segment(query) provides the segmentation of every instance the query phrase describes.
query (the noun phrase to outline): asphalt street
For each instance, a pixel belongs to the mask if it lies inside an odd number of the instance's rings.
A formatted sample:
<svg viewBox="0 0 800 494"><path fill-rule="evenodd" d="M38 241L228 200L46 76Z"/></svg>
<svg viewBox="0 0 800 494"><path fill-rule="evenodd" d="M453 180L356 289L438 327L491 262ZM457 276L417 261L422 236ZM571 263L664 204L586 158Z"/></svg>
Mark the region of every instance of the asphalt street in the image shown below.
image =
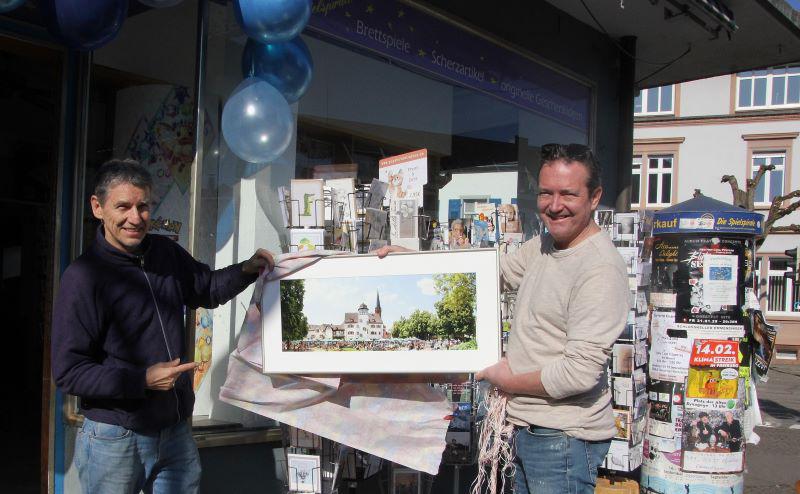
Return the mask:
<svg viewBox="0 0 800 494"><path fill-rule="evenodd" d="M757 390L759 404L761 408L763 425L756 427L755 431L761 439L758 445L748 444L746 448L745 494L766 493L795 493L795 485L800 479L800 365L777 365L773 364L769 372L769 382L758 385Z"/></svg>

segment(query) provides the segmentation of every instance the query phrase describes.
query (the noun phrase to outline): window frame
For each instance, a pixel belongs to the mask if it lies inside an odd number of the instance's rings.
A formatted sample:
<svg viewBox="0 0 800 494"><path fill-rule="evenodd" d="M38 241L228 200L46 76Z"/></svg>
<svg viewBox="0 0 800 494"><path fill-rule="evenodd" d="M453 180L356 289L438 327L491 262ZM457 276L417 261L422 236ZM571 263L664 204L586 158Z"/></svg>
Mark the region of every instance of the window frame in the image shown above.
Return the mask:
<svg viewBox="0 0 800 494"><path fill-rule="evenodd" d="M765 151L759 150L750 153L750 169L749 178L753 179L758 170L754 162L757 158L768 158L783 157L783 164L779 165L782 176L781 190L780 195L784 195L786 191L786 175L787 171L786 162L786 150ZM762 178L762 185L764 183L765 201L757 201L754 196L754 206L757 208L769 208L772 203L770 191L772 183L772 174L774 170L766 172Z"/></svg>
<svg viewBox="0 0 800 494"><path fill-rule="evenodd" d="M735 74L734 95L735 102L734 107L735 111L755 111L769 109L788 109L800 107L800 100L796 103L787 103L775 104L772 102L774 83L774 79L784 77L784 102L788 97L788 91L789 77L796 77L800 78L800 73L796 74L789 74L787 69L795 69L799 66L788 66L775 67L764 70L768 73L761 75L755 73L763 71L751 71ZM765 79L765 105L754 105L755 93L755 81L758 79ZM741 91L741 86L744 81L751 81L750 94L750 101L752 103L748 106L742 106L740 99ZM774 74L778 70L784 70L784 74ZM753 75L741 75L751 73Z"/></svg>
<svg viewBox="0 0 800 494"><path fill-rule="evenodd" d="M667 207L673 204L674 186L672 178L675 168L675 156L670 153L655 153L647 156L647 178L645 181L646 189L644 194L646 207L657 208ZM664 183L663 176L669 174L670 176L670 185L669 202L662 202L663 192L662 188ZM650 202L650 179L651 175L659 176L656 187L657 202ZM659 160L659 166L654 169L650 167L650 160ZM663 165L665 159L670 159L670 167L666 169Z"/></svg>
<svg viewBox="0 0 800 494"><path fill-rule="evenodd" d="M641 206L642 188L642 167L644 162L643 155L639 154L634 154L632 159L631 170L631 199L630 204L631 208L638 208ZM635 201L634 202L633 187L634 182L638 184L638 193ZM637 161L638 160L639 169L637 170L633 168Z"/></svg>
<svg viewBox="0 0 800 494"><path fill-rule="evenodd" d="M800 296L792 297L797 288L793 278L784 276L787 273L794 272L792 260L784 255L776 254L772 255L766 253L761 259L766 259L766 263L761 263L761 269L766 264L766 276L762 277L765 280L764 291L759 293L759 297L763 297L766 314L800 316L800 310L796 311L792 310L793 303L793 298L800 299ZM771 310L771 289L773 276L775 278L782 277L784 281L783 288L783 303L781 304L784 310ZM774 260L788 261L786 269L773 269L772 262Z"/></svg>
<svg viewBox="0 0 800 494"><path fill-rule="evenodd" d="M676 106L677 108L677 98L676 84L643 89L640 92L640 96L642 104L642 111L636 111L635 101L634 103L634 116L652 116L677 115ZM671 103L669 110L660 110L662 90L666 87L670 87ZM649 102L650 102L651 90L658 90L658 104L659 110L655 111L649 111L646 109Z"/></svg>
<svg viewBox="0 0 800 494"><path fill-rule="evenodd" d="M754 155L772 153L782 153L784 156L784 165L783 190L785 195L787 189L791 189L792 183L792 168L793 158L792 151L795 139L800 136L800 132L790 132L786 133L745 134L740 137L747 143L746 177L751 178L756 170L753 165L753 161ZM771 202L753 203L756 209L767 209L771 206ZM783 203L784 208L789 204Z"/></svg>
<svg viewBox="0 0 800 494"><path fill-rule="evenodd" d="M677 189L680 158L680 145L685 141L685 137L665 137L661 138L643 138L634 140L633 156L641 156L642 162L640 177L640 201L638 206L631 204L631 209L641 209L658 210L676 203L678 193ZM648 189L649 157L672 155L671 179L670 183L671 195L669 203L648 203Z"/></svg>

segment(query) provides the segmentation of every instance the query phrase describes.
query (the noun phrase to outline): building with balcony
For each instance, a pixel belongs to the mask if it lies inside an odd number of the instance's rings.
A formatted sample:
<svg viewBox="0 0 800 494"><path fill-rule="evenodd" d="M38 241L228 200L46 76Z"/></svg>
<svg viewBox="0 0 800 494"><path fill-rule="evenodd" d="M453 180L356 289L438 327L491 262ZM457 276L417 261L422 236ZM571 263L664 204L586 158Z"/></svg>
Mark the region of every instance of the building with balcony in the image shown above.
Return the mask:
<svg viewBox="0 0 800 494"><path fill-rule="evenodd" d="M745 190L745 180L754 177L761 165L773 165L774 169L766 173L755 191L755 209L767 216L772 199L800 188L800 63L759 69L641 90L634 103L634 136L631 189L631 208L635 210L656 210L690 199L697 188L705 195L727 202L733 202L731 182L722 182L723 175L732 175L741 189ZM799 362L800 333L800 284L794 280L795 264L784 252L800 245L800 234L780 232L770 234L757 253L757 270L762 306L769 322L780 325L776 358ZM776 225L800 224L800 213L795 212L778 221Z"/></svg>

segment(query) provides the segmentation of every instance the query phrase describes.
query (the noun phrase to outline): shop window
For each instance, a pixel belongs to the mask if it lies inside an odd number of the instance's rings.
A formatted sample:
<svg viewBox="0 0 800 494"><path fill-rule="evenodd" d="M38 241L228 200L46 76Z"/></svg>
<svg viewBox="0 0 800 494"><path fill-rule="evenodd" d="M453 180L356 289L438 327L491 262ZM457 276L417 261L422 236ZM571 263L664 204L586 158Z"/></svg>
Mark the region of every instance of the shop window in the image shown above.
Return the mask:
<svg viewBox="0 0 800 494"><path fill-rule="evenodd" d="M654 206L661 207L670 205L672 201L672 185L673 163L673 155L652 155L647 157L647 206Z"/></svg>
<svg viewBox="0 0 800 494"><path fill-rule="evenodd" d="M674 85L657 87L641 90L638 96L635 97L634 104L634 115L665 115L674 113L673 105L674 95Z"/></svg>
<svg viewBox="0 0 800 494"><path fill-rule="evenodd" d="M755 206L763 206L767 207L771 205L773 199L777 196L783 195L784 191L785 163L786 156L785 152L753 153L752 160L752 169L751 176L755 177L761 165L772 165L776 168L765 173L758 185L755 192L754 199Z"/></svg>
<svg viewBox="0 0 800 494"><path fill-rule="evenodd" d="M786 257L770 257L767 259L768 265L768 274L766 282L766 287L762 286L762 298L766 292L767 312L800 312L800 291L797 285L794 281L794 271L793 260Z"/></svg>
<svg viewBox="0 0 800 494"><path fill-rule="evenodd" d="M325 13L314 13L301 37L313 60L313 76L305 94L291 106L295 132L291 143L282 155L266 163L247 163L238 158L221 132L221 114L243 77L241 66L247 39L238 28L232 2L208 2L209 25L224 28L209 30L202 111L209 132L199 137L204 148L198 210L199 224L195 240L201 251L210 254L203 259L217 269L230 265L260 246L276 252L286 251L293 230L282 214L278 188L291 189L292 179L354 179L355 185L367 187L379 174L379 163L382 159L421 149L427 149L427 175L418 217L443 222L475 212L475 203L499 199L503 205L519 199L519 211L531 211L535 206L534 184L539 147L546 142L589 142L588 110L591 106L591 90L527 59L514 68L537 82L553 101L540 102L518 86L500 80L497 93L489 93L475 82L490 75L487 71L466 76L485 61L493 71L517 54L502 52L503 57L483 57L484 52L460 50L464 58L457 60L460 72L442 54L452 52L442 45L453 42L493 43L457 26L445 26L459 31L428 48L414 46L413 56L383 52L367 37L346 29L353 20L347 3L333 3ZM380 1L369 8L393 17L389 29L412 40L426 26L449 21L405 5L402 19ZM382 334L382 328L348 322L334 335L348 339ZM199 398L195 408L217 420L238 420L228 407L211 407L212 401ZM237 300L215 309L215 321L239 320L245 302ZM326 247L367 249L363 241L352 241L344 234L334 239L350 245L333 245L333 226L326 230ZM223 342L240 328L214 327ZM427 249L425 231L420 227L420 249ZM523 222L522 231L528 236L534 231ZM218 365L224 365L225 354L220 354ZM565 86L576 86L571 93L563 90ZM537 216L521 217L520 223ZM543 70L551 79L539 77ZM412 25L408 19L417 16Z"/></svg>
<svg viewBox="0 0 800 494"><path fill-rule="evenodd" d="M639 207L641 198L641 179L642 155L633 156L632 165L631 190L631 207Z"/></svg>
<svg viewBox="0 0 800 494"><path fill-rule="evenodd" d="M789 66L777 68L744 72L737 74L737 110L744 110L792 107L800 106L800 66Z"/></svg>

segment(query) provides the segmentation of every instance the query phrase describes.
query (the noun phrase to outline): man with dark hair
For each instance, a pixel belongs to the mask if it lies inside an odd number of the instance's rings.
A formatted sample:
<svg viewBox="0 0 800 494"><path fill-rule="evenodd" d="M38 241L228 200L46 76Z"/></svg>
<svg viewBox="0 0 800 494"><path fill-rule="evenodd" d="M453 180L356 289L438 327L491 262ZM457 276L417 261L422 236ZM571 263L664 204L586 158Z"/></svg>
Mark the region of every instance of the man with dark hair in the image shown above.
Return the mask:
<svg viewBox="0 0 800 494"><path fill-rule="evenodd" d="M180 363L185 353L184 310L200 307L213 308L230 300L256 279L260 271L273 268L275 262L267 251L260 249L247 261L214 271L194 259L175 242L162 236L148 234L152 180L147 170L133 160L113 160L101 166L90 202L93 214L101 221L94 243L65 270L55 304L52 338L52 370L57 387L80 398L84 422L78 433L74 457L84 493L154 492L198 492L200 476L199 457L187 419L191 416L194 402L190 371L198 366L193 362Z"/></svg>
<svg viewBox="0 0 800 494"><path fill-rule="evenodd" d="M505 359L477 374L476 379L485 379L511 395L507 407L507 418L515 427L515 493L558 492L594 493L598 467L606 455L616 430L606 376L612 346L624 327L629 309L626 265L610 239L592 219L602 194L599 165L590 149L580 144L543 146L537 201L540 216L549 233L526 242L516 253L500 256L501 280L505 288L517 291L515 316Z"/></svg>
<svg viewBox="0 0 800 494"><path fill-rule="evenodd" d="M710 445L711 439L714 434L713 428L709 422L710 418L708 412L701 411L698 415L698 420L696 421L697 435L697 442L706 446Z"/></svg>

